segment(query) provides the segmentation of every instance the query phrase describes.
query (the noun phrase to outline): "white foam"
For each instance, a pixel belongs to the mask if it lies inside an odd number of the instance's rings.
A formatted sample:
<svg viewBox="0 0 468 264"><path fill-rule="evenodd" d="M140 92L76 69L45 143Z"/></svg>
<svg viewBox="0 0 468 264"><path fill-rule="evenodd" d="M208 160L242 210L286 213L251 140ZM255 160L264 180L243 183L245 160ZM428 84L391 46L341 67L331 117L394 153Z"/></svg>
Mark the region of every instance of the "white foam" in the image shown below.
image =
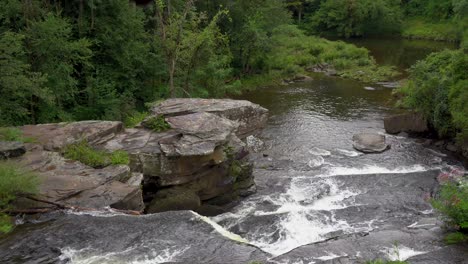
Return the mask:
<svg viewBox="0 0 468 264"><path fill-rule="evenodd" d="M331 260L342 257L346 257L348 255L340 256L332 253L331 255L329 252L330 255L318 257L314 258L316 259L324 261Z"/></svg>
<svg viewBox="0 0 468 264"><path fill-rule="evenodd" d="M124 264L142 264L163 263L176 261L177 257L190 248L188 247L180 248L170 247L158 252L152 251L148 251L148 254L142 255L136 255L134 259L129 260L128 255L134 250L135 250L142 245L138 245L122 251L103 253L99 253L89 248L85 248L77 250L70 248L65 248L61 250L62 254L60 260L69 262L75 264Z"/></svg>
<svg viewBox="0 0 468 264"><path fill-rule="evenodd" d="M87 215L97 217L105 217L124 216L135 216L133 215L125 214L121 212L119 212L109 207L106 207L101 210L98 211L96 210L82 211L84 210L77 211L73 210L68 210L64 211L68 214L79 215Z"/></svg>
<svg viewBox="0 0 468 264"><path fill-rule="evenodd" d="M314 147L309 150L309 153L313 155L324 156L330 156L331 154L331 152L327 150L316 147Z"/></svg>
<svg viewBox="0 0 468 264"><path fill-rule="evenodd" d="M322 182L330 188L318 200L310 200L311 195L318 185L308 184L301 179L297 179L292 181L291 185L287 192L281 195L273 202L281 207L272 212L257 211L253 214L258 216L273 215L281 215L281 219L277 226L277 232L280 237L274 242L269 241L270 236L265 236L265 234L254 242L251 238L251 243L274 255L280 255L300 246L323 240L327 237L325 235L338 230L348 230L352 229L347 222L334 219L333 212L334 210L346 208L348 205L344 203L345 200L359 193L348 190L340 190L335 181L331 179L326 179ZM333 213L331 217L325 216L321 211L329 211Z"/></svg>
<svg viewBox="0 0 468 264"><path fill-rule="evenodd" d="M245 243L249 243L247 240L238 235L231 232L227 230L223 227L218 224L209 218L204 216L202 216L197 213L192 211L192 212L196 217L209 224L220 234L225 237L238 242Z"/></svg>
<svg viewBox="0 0 468 264"><path fill-rule="evenodd" d="M362 155L363 155L363 154L356 151L347 150L343 149L336 149L336 150L338 153L348 157L356 157Z"/></svg>
<svg viewBox="0 0 468 264"><path fill-rule="evenodd" d="M319 167L324 164L325 161L323 157L321 156L315 156L309 160L308 165L311 168L315 168Z"/></svg>
<svg viewBox="0 0 468 264"><path fill-rule="evenodd" d="M407 173L422 172L427 171L433 169L440 169L437 167L429 168L425 166L417 164L412 166L396 168L397 169L391 169L375 165L368 165L360 168L354 167L334 167L327 170L327 171L322 177L336 176L353 175L357 175L364 174L362 175L373 174L402 174Z"/></svg>
<svg viewBox="0 0 468 264"><path fill-rule="evenodd" d="M420 224L417 222L414 223L406 227L411 228L417 228L429 226L435 226L435 224Z"/></svg>
<svg viewBox="0 0 468 264"><path fill-rule="evenodd" d="M414 256L415 256L427 253L428 252L421 251L417 251L411 248L405 246L399 245L398 245L391 248L386 248L380 251L386 254L391 261L404 261Z"/></svg>

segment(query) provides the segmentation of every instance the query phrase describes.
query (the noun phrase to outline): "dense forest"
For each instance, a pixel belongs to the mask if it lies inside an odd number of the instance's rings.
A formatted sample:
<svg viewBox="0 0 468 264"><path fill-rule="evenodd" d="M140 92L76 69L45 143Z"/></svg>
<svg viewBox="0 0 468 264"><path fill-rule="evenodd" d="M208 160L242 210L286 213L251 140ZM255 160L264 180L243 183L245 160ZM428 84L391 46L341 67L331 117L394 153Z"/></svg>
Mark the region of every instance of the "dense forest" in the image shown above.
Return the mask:
<svg viewBox="0 0 468 264"><path fill-rule="evenodd" d="M89 119L127 120L144 110L144 103L170 97L220 97L240 92L244 87L280 76L293 75L319 63L331 64L342 76L368 81L384 80L396 73L391 69L377 66L367 50L339 41L328 41L318 36L352 37L373 35L399 34L411 37L432 37L424 32L419 35L406 29L423 25L436 38L458 41L462 40L468 4L466 0L412 0L408 1L386 0L371 1L337 0L237 0L195 1L169 0L129 2L125 0L108 1L92 0L57 1L45 0L3 0L0 5L0 126ZM432 31L431 26L452 24L443 32ZM367 73L355 75L357 71Z"/></svg>

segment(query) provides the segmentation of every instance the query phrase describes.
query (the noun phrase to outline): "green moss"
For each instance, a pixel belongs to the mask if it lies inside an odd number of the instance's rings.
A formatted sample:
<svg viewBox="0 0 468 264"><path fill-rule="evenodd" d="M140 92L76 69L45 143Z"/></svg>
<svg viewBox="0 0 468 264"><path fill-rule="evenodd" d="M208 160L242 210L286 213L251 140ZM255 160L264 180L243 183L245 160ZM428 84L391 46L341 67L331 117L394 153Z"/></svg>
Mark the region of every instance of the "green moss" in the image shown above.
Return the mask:
<svg viewBox="0 0 468 264"><path fill-rule="evenodd" d="M168 130L172 128L171 127L166 121L164 117L165 116L158 116L156 117L152 117L145 121L145 126L150 129L156 132L163 132Z"/></svg>
<svg viewBox="0 0 468 264"><path fill-rule="evenodd" d="M65 158L79 161L82 163L95 168L104 167L110 165L129 165L129 156L127 152L123 151L117 151L110 153L93 149L87 142L83 140L77 143L69 145L64 149L63 154Z"/></svg>
<svg viewBox="0 0 468 264"><path fill-rule="evenodd" d="M26 137L23 137L23 133L20 129L16 128L11 128L3 127L5 128L0 128L0 141L16 141L26 143L32 143L36 141L35 139Z"/></svg>
<svg viewBox="0 0 468 264"><path fill-rule="evenodd" d="M148 112L134 112L134 113L130 115L125 118L124 123L125 127L129 128L133 128L137 125L141 123L148 115Z"/></svg>
<svg viewBox="0 0 468 264"><path fill-rule="evenodd" d="M39 181L37 175L31 172L22 169L20 165L9 161L2 161L0 164L0 234L9 232L13 226L10 217L1 211L10 209L10 203L17 198L18 195L23 194L32 194L37 193Z"/></svg>
<svg viewBox="0 0 468 264"><path fill-rule="evenodd" d="M446 236L444 240L448 245L455 244L463 243L464 242L468 242L468 235L464 234L460 232L454 232L456 233L451 233Z"/></svg>

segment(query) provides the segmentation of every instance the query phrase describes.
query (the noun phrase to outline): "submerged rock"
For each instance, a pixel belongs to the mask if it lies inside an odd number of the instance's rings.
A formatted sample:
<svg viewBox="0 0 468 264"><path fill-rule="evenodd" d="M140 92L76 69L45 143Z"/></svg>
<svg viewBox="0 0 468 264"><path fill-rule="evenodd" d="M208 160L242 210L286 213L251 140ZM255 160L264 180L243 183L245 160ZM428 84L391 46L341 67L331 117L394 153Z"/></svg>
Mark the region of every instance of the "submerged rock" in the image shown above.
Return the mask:
<svg viewBox="0 0 468 264"><path fill-rule="evenodd" d="M424 133L429 131L427 120L419 113L407 113L409 114L404 114L391 116L384 119L384 126L387 133L392 134L397 134L401 132L416 133Z"/></svg>
<svg viewBox="0 0 468 264"><path fill-rule="evenodd" d="M2 159L6 159L18 157L22 155L26 152L26 149L23 143L19 142L8 142L0 141L0 160Z"/></svg>
<svg viewBox="0 0 468 264"><path fill-rule="evenodd" d="M0 239L0 263L133 263L166 263L170 262L183 263L250 263L255 261L264 262L269 256L257 248L246 243L239 237L224 230L207 219L189 211L169 212L145 216L110 215L79 215L58 213L46 216L36 224L26 224L18 227L11 233Z"/></svg>
<svg viewBox="0 0 468 264"><path fill-rule="evenodd" d="M355 149L365 153L379 153L384 151L388 149L390 147L389 146L386 142L385 136L383 135L378 134L374 133L362 133L358 134L353 135L353 146Z"/></svg>

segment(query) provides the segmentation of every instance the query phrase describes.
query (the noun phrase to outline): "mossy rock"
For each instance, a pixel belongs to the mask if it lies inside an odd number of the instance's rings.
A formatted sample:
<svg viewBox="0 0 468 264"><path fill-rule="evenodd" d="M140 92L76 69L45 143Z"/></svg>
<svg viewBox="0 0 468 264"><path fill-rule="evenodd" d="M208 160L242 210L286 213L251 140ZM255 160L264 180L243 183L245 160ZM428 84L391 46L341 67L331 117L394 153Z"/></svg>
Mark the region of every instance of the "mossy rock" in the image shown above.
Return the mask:
<svg viewBox="0 0 468 264"><path fill-rule="evenodd" d="M165 189L158 191L155 197L146 208L146 213L156 213L168 211L189 210L196 210L201 206L201 201L198 195L192 191L176 187Z"/></svg>

